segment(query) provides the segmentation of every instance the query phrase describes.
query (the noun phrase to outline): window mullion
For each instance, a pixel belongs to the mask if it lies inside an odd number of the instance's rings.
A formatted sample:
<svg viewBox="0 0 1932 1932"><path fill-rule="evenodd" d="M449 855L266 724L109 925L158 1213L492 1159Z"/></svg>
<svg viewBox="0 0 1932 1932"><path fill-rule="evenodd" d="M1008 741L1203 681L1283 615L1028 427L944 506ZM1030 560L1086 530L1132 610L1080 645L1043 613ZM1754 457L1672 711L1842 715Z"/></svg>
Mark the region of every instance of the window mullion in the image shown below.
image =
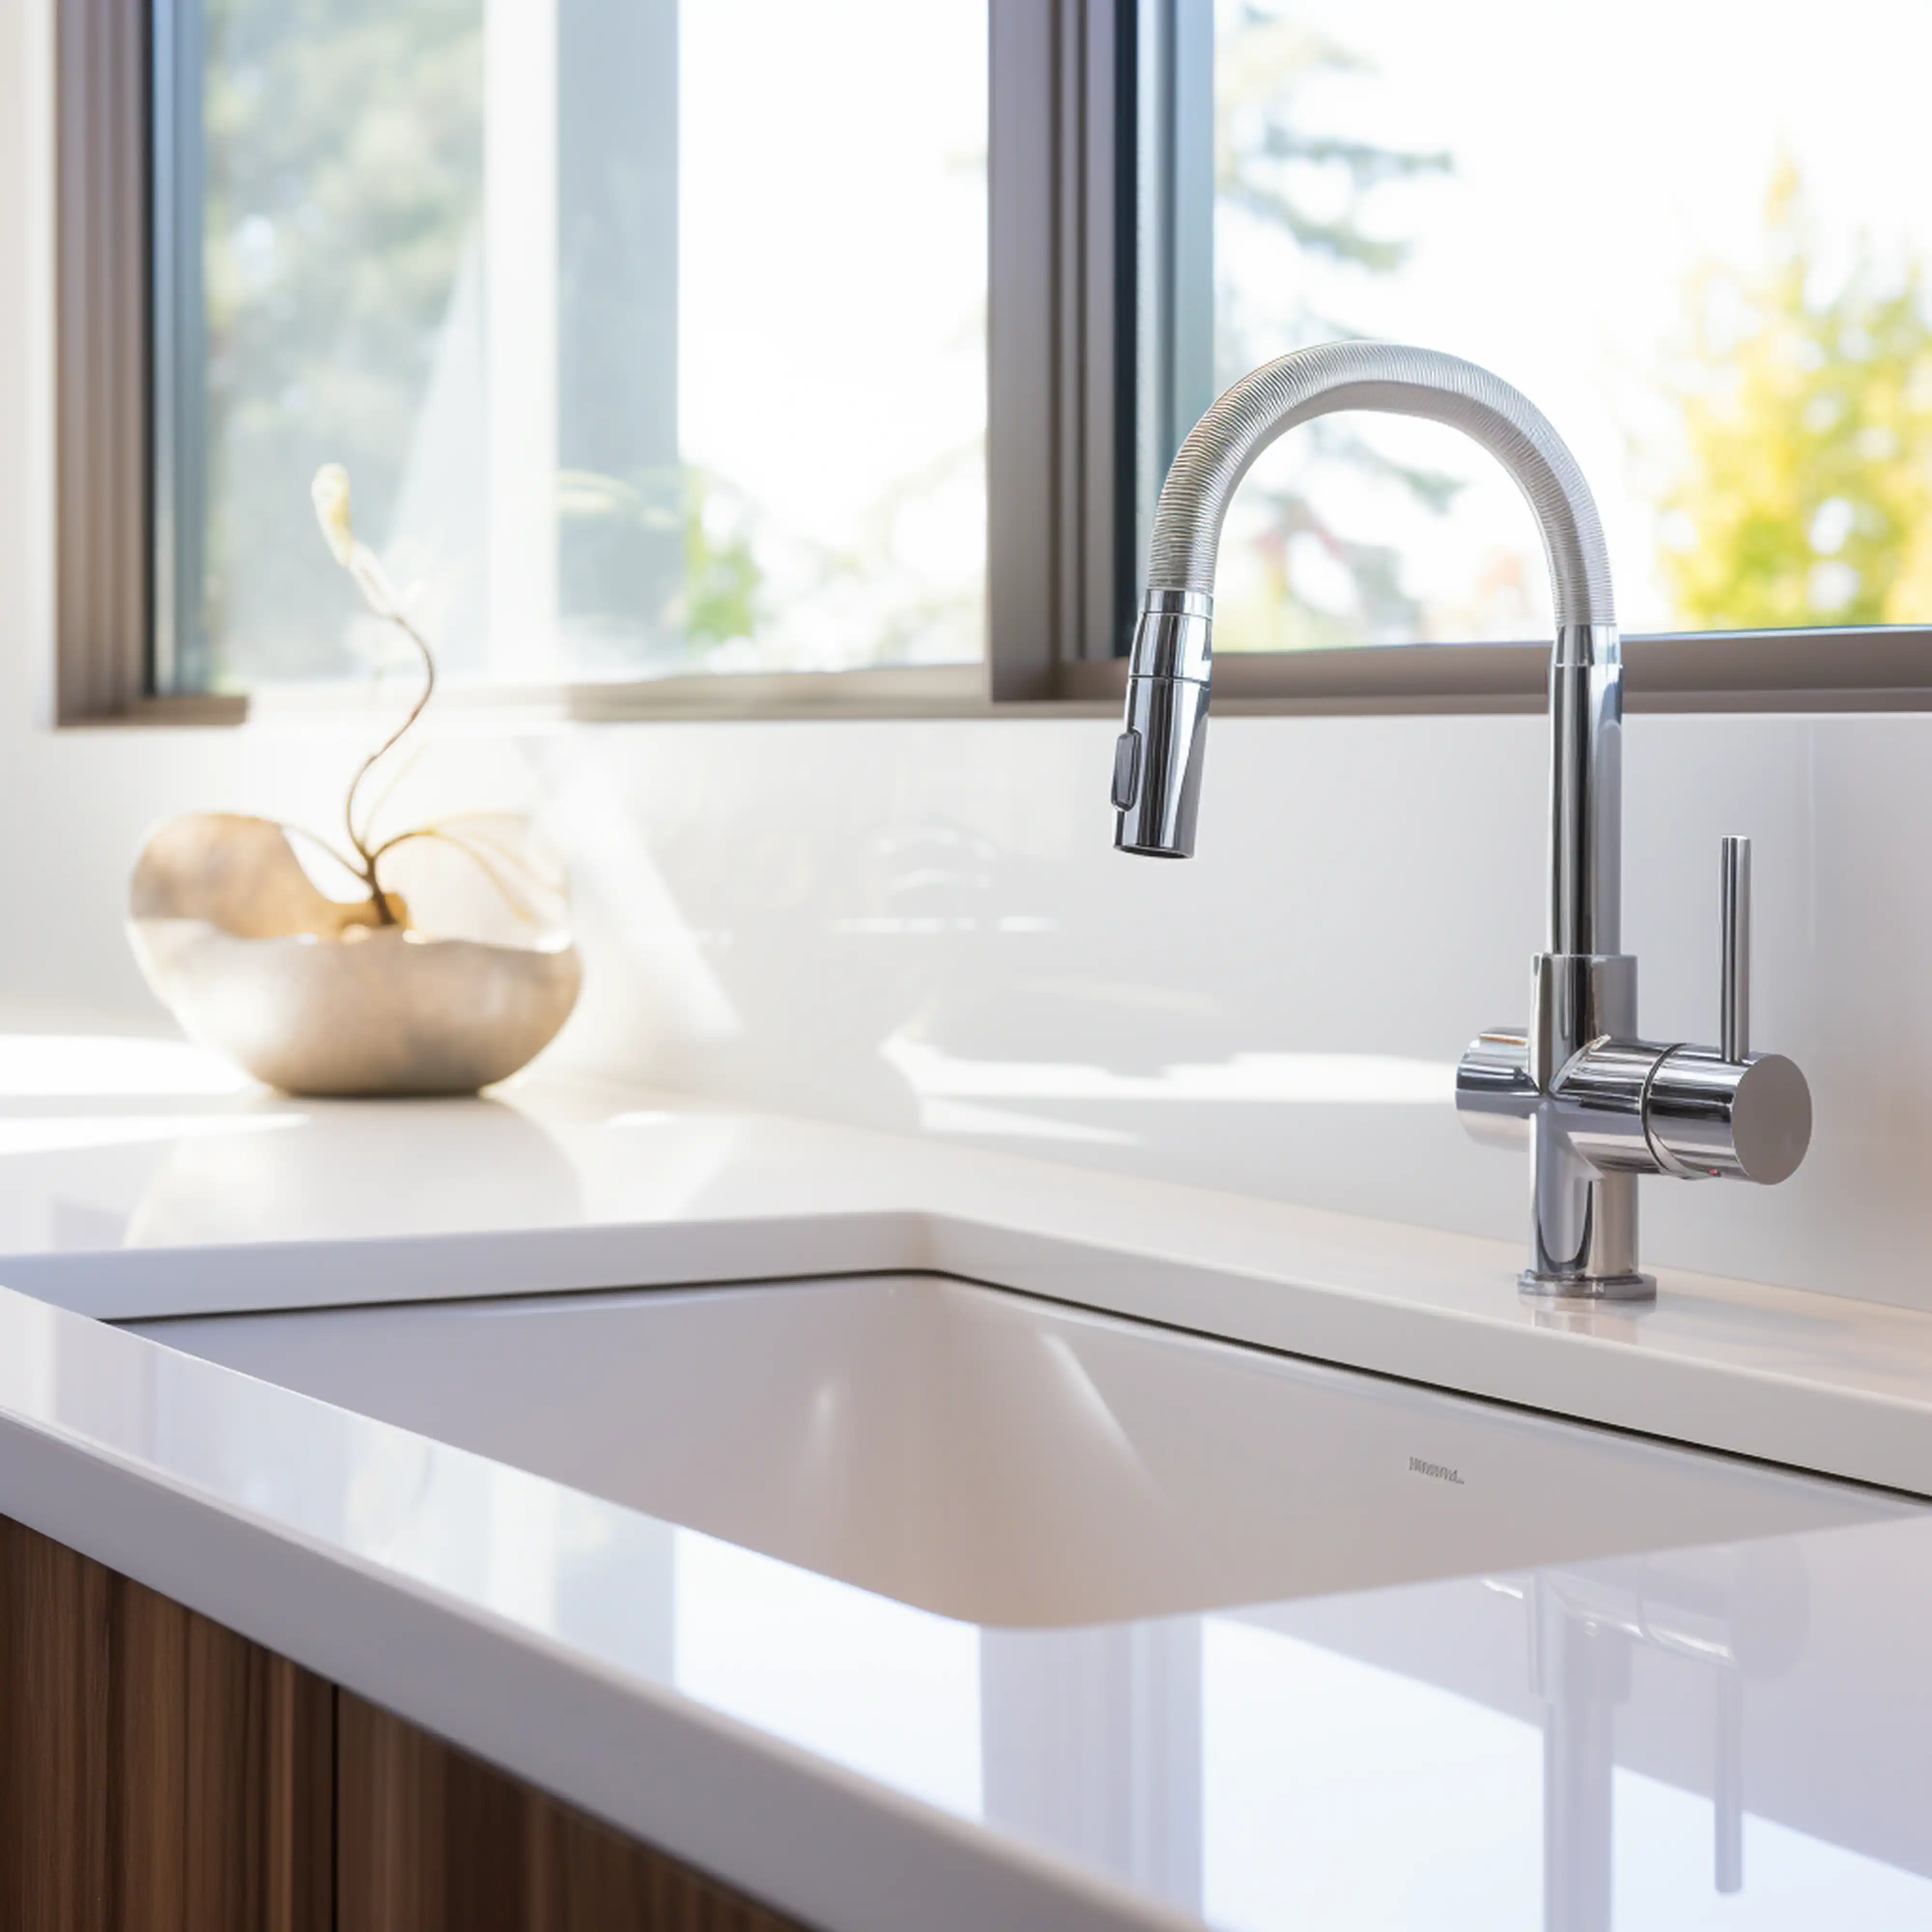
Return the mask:
<svg viewBox="0 0 1932 1932"><path fill-rule="evenodd" d="M991 0L988 661L992 695L1008 701L1052 696L1062 664L1114 654L1124 632L1131 569L1135 344L1133 172L1136 10L1131 0Z"/></svg>
<svg viewBox="0 0 1932 1932"><path fill-rule="evenodd" d="M146 0L58 0L55 11L56 92L55 237L58 310L56 384L56 685L57 716L64 721L112 714L142 694L148 620L147 356L148 27Z"/></svg>

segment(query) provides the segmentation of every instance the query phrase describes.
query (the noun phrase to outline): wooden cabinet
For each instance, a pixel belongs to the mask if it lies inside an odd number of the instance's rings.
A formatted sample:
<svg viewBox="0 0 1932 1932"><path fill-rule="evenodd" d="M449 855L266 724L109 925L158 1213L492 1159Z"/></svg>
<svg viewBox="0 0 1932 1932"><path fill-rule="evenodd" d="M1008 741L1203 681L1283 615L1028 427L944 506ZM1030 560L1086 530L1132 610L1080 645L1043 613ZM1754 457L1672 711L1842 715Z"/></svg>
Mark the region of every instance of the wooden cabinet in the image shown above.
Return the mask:
<svg viewBox="0 0 1932 1932"><path fill-rule="evenodd" d="M321 1932L332 1926L334 1688L296 1666L22 1526L0 1518L0 1924L32 1932Z"/></svg>
<svg viewBox="0 0 1932 1932"><path fill-rule="evenodd" d="M20 1932L800 1932L800 1928L710 1878L440 1742L417 1727L22 1526L0 1517L0 1925Z"/></svg>
<svg viewBox="0 0 1932 1932"><path fill-rule="evenodd" d="M799 1932L799 1928L708 1878L436 1739L413 1725L344 1690L337 1701L338 1921L341 1932Z"/></svg>

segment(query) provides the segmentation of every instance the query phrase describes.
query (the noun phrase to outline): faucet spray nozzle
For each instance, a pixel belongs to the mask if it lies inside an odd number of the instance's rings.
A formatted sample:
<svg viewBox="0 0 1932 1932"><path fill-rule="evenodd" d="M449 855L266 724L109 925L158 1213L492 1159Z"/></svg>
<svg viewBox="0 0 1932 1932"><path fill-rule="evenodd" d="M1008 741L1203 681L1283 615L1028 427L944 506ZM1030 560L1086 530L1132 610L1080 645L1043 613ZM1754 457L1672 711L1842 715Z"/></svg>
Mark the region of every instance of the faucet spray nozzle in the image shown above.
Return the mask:
<svg viewBox="0 0 1932 1932"><path fill-rule="evenodd" d="M1124 730L1116 743L1112 800L1117 814L1116 849L1141 856L1184 859L1193 853L1208 711L1212 599L1202 592L1151 590L1144 599L1130 657Z"/></svg>

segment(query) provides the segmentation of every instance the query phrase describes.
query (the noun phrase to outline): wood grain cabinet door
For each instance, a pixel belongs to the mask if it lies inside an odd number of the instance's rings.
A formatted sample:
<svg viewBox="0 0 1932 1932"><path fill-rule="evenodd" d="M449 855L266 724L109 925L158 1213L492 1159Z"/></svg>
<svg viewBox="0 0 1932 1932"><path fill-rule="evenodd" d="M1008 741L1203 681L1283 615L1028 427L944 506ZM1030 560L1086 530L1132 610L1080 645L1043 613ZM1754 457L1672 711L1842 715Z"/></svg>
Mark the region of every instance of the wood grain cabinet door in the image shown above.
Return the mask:
<svg viewBox="0 0 1932 1932"><path fill-rule="evenodd" d="M443 1744L414 1726L345 1691L338 1701L339 1904L340 1932L803 1932L794 1921L778 1916L704 1874Z"/></svg>
<svg viewBox="0 0 1932 1932"><path fill-rule="evenodd" d="M0 1924L26 1932L330 1932L333 1926L333 1687L295 1665L16 1523L0 1518Z"/></svg>
<svg viewBox="0 0 1932 1932"><path fill-rule="evenodd" d="M0 1517L0 1932L804 1932L704 1874L622 1834L197 1614L10 1520Z"/></svg>

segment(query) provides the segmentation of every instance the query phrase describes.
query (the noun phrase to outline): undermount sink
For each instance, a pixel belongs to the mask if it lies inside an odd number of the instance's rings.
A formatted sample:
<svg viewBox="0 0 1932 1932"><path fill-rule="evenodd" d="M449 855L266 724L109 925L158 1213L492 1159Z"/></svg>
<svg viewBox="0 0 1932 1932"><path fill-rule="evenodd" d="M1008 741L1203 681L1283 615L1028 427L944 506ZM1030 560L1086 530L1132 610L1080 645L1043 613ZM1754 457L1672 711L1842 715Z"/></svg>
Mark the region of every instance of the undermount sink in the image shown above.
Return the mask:
<svg viewBox="0 0 1932 1932"><path fill-rule="evenodd" d="M1832 1527L1896 1514L1898 1504L1867 1492L938 1276L897 1275L154 1321L132 1326L166 1345L919 1607L986 1625L1067 1626L1222 1608L1403 1582Z"/></svg>

